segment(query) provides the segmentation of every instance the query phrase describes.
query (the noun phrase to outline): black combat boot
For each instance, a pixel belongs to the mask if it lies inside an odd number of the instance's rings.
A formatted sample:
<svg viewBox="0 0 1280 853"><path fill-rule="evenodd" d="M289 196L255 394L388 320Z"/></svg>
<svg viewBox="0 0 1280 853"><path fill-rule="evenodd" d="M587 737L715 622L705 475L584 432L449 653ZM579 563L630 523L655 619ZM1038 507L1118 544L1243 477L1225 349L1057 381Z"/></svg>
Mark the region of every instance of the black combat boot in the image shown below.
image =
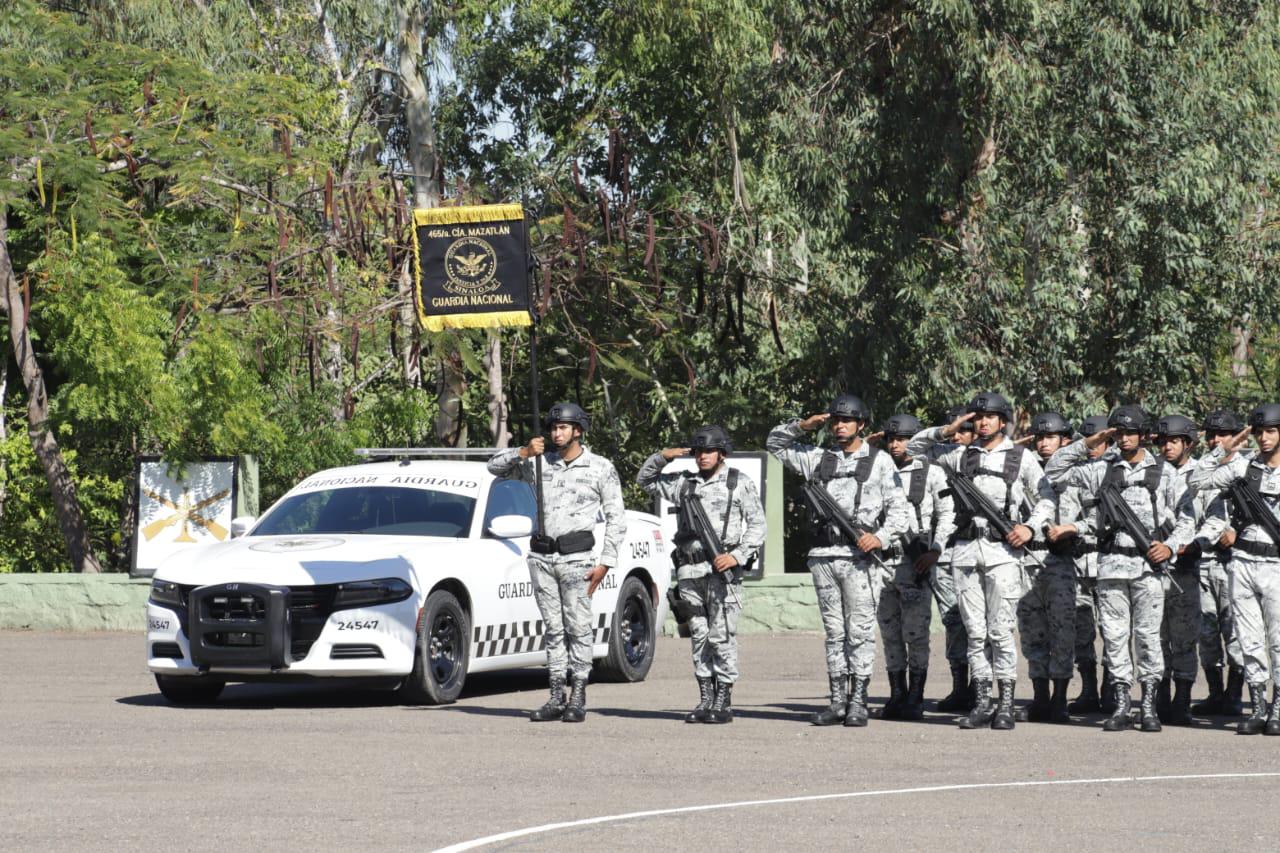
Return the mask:
<svg viewBox="0 0 1280 853"><path fill-rule="evenodd" d="M714 698L713 703L707 714L705 722L709 724L724 724L733 722L733 715L731 701L732 684L724 682L716 681Z"/></svg>
<svg viewBox="0 0 1280 853"><path fill-rule="evenodd" d="M1080 693L1077 698L1067 705L1067 710L1073 714L1097 713L1101 708L1096 663L1081 663L1078 667L1082 681Z"/></svg>
<svg viewBox="0 0 1280 853"><path fill-rule="evenodd" d="M1113 714L1116 709L1116 697L1115 684L1109 669L1104 664L1103 671L1103 676L1099 691L1100 695L1099 710L1106 714Z"/></svg>
<svg viewBox="0 0 1280 853"><path fill-rule="evenodd" d="M998 704L990 725L993 730L1012 730L1015 725L1014 709L1013 705L1014 699L1015 679L1000 679L999 684L1000 694Z"/></svg>
<svg viewBox="0 0 1280 853"><path fill-rule="evenodd" d="M1243 668L1234 666L1229 666L1227 683L1223 705L1223 716L1241 716L1244 712L1242 698L1244 683Z"/></svg>
<svg viewBox="0 0 1280 853"><path fill-rule="evenodd" d="M1161 722L1157 709L1160 680L1155 678L1143 680L1141 686L1142 694L1140 710L1140 730L1144 732L1160 732L1162 728Z"/></svg>
<svg viewBox="0 0 1280 853"><path fill-rule="evenodd" d="M566 683L565 677L560 675L551 675L550 680L550 699L541 707L531 713L530 719L535 722L557 720L561 719L565 713L566 705L564 692Z"/></svg>
<svg viewBox="0 0 1280 853"><path fill-rule="evenodd" d="M1067 695L1070 682L1070 678L1062 678L1052 680L1052 694L1049 707L1049 723L1070 723Z"/></svg>
<svg viewBox="0 0 1280 853"><path fill-rule="evenodd" d="M586 677L573 679L568 702L563 714L562 721L568 723L579 723L584 721L586 708L585 701Z"/></svg>
<svg viewBox="0 0 1280 853"><path fill-rule="evenodd" d="M880 715L881 719L892 720L901 719L903 707L907 699L907 671L890 671L888 675L890 690L890 696L883 707Z"/></svg>
<svg viewBox="0 0 1280 853"><path fill-rule="evenodd" d="M847 727L865 727L868 723L867 692L870 678L853 676L847 704L847 711L842 724Z"/></svg>
<svg viewBox="0 0 1280 853"><path fill-rule="evenodd" d="M909 687L906 701L903 707L901 718L905 720L921 720L923 716L923 700L924 688L927 678L927 669L914 670L910 671Z"/></svg>
<svg viewBox="0 0 1280 853"><path fill-rule="evenodd" d="M1108 732L1125 731L1131 726L1130 715L1131 706L1130 685L1122 682L1113 682L1111 686L1112 705L1114 709L1110 717L1104 722L1103 729Z"/></svg>
<svg viewBox="0 0 1280 853"><path fill-rule="evenodd" d="M1237 731L1241 734L1251 735L1258 734L1264 731L1267 720L1268 709L1265 697L1266 682L1249 684L1248 688L1252 702L1252 715L1238 723Z"/></svg>
<svg viewBox="0 0 1280 853"><path fill-rule="evenodd" d="M1157 690L1155 704L1156 715L1161 722L1169 722L1169 715L1171 704L1171 677L1167 674L1159 680Z"/></svg>
<svg viewBox="0 0 1280 853"><path fill-rule="evenodd" d="M699 689L700 699L698 704L685 718L686 723L701 723L706 721L708 711L711 707L715 697L715 679L708 677L696 677Z"/></svg>
<svg viewBox="0 0 1280 853"><path fill-rule="evenodd" d="M975 699L974 706L970 713L961 717L958 722L960 729L975 729L989 726L995 714L996 707L992 700L991 693L992 683L990 679L975 679L973 683Z"/></svg>
<svg viewBox="0 0 1280 853"><path fill-rule="evenodd" d="M1264 734L1270 736L1280 736L1280 684L1273 684L1272 699L1268 719L1265 726Z"/></svg>
<svg viewBox="0 0 1280 853"><path fill-rule="evenodd" d="M936 709L941 712L964 712L972 709L972 695L969 684L969 672L967 663L953 664L951 665L952 685L951 692L937 703Z"/></svg>
<svg viewBox="0 0 1280 853"><path fill-rule="evenodd" d="M1166 720L1170 725L1183 726L1190 726L1192 722L1190 703L1193 681L1178 678L1174 683L1174 694L1171 700L1170 707Z"/></svg>
<svg viewBox="0 0 1280 853"><path fill-rule="evenodd" d="M1218 667L1205 667L1204 673L1209 693L1204 700L1193 704L1190 708L1191 712L1199 716L1214 716L1223 714L1225 710L1226 691L1224 686L1222 670Z"/></svg>
<svg viewBox="0 0 1280 853"><path fill-rule="evenodd" d="M1050 704L1050 687L1048 678L1033 678L1032 682L1033 686L1033 699L1021 712L1017 718L1022 721L1039 722L1045 721L1049 718Z"/></svg>
<svg viewBox="0 0 1280 853"><path fill-rule="evenodd" d="M830 698L830 704L828 708L814 714L811 719L812 724L819 726L828 726L842 723L846 713L846 692L847 676L829 676Z"/></svg>

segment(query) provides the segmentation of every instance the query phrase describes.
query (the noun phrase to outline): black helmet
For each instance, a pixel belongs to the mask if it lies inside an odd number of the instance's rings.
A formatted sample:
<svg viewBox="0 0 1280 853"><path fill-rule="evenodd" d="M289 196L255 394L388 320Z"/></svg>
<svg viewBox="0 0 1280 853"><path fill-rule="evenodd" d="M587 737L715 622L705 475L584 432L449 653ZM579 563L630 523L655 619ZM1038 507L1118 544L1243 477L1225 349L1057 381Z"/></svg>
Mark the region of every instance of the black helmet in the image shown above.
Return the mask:
<svg viewBox="0 0 1280 853"><path fill-rule="evenodd" d="M834 417L842 417L865 421L870 420L870 412L862 400L856 396L848 393L838 395L830 405L829 414Z"/></svg>
<svg viewBox="0 0 1280 853"><path fill-rule="evenodd" d="M561 402L555 404L550 408L544 421L546 429L557 423L568 423L578 426L584 434L589 431L590 419L586 412L577 404L569 402Z"/></svg>
<svg viewBox="0 0 1280 853"><path fill-rule="evenodd" d="M974 397L967 406L967 410L976 414L990 413L998 415L1008 422L1013 421L1013 409L1008 400L1000 394L993 392L982 392Z"/></svg>
<svg viewBox="0 0 1280 853"><path fill-rule="evenodd" d="M953 422L954 420L970 411L968 407L964 405L958 405L949 409L944 419L938 426L946 426ZM958 432L974 432L974 425L972 420L963 422Z"/></svg>
<svg viewBox="0 0 1280 853"><path fill-rule="evenodd" d="M1244 424L1235 412L1223 409L1217 409L1207 414L1204 419L1202 429L1206 431L1237 433L1244 428Z"/></svg>
<svg viewBox="0 0 1280 853"><path fill-rule="evenodd" d="M1150 417L1142 407L1137 405L1122 405L1113 410L1107 420L1107 426L1125 431L1147 432L1150 428L1151 421Z"/></svg>
<svg viewBox="0 0 1280 853"><path fill-rule="evenodd" d="M1248 421L1251 428L1258 428L1280 426L1280 404L1265 404L1257 407L1250 413Z"/></svg>
<svg viewBox="0 0 1280 853"><path fill-rule="evenodd" d="M1180 415L1167 415L1157 421L1155 431L1157 436L1164 437L1181 437L1193 443L1198 437L1197 427L1191 419Z"/></svg>
<svg viewBox="0 0 1280 853"><path fill-rule="evenodd" d="M726 430L721 425L705 425L695 431L689 441L688 446L691 450L708 449L718 450L727 455L733 450L730 438Z"/></svg>
<svg viewBox="0 0 1280 853"><path fill-rule="evenodd" d="M1083 436L1088 437L1093 435L1107 428L1108 424L1108 418L1104 415L1092 415L1085 418L1081 423L1080 432Z"/></svg>
<svg viewBox="0 0 1280 853"><path fill-rule="evenodd" d="M883 427L883 431L886 438L901 436L911 437L922 430L921 422L911 414L895 414L888 419Z"/></svg>
<svg viewBox="0 0 1280 853"><path fill-rule="evenodd" d="M1069 437L1073 434L1072 427L1060 413L1050 411L1036 414L1030 420L1029 432L1033 435L1061 435Z"/></svg>

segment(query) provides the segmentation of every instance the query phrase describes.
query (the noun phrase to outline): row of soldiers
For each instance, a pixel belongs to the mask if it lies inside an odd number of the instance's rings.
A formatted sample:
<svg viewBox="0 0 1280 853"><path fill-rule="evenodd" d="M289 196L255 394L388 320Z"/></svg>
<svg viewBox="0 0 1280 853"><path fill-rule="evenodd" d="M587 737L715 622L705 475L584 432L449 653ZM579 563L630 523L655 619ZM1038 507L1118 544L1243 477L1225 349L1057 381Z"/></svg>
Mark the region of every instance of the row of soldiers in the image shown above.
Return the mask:
<svg viewBox="0 0 1280 853"><path fill-rule="evenodd" d="M879 625L891 690L880 717L917 720L923 715L933 598L942 614L953 686L937 709L960 713L961 728L1013 729L1017 661L1016 624L1035 693L1021 719L1066 723L1071 713L1106 712L1105 731L1129 729L1132 686L1141 685L1140 728L1159 732L1162 721L1186 725L1194 714L1240 715L1240 686L1248 684L1253 711L1238 730L1280 735L1280 700L1264 696L1280 651L1280 405L1258 406L1244 425L1229 411L1212 412L1202 422L1209 451L1195 463L1196 424L1177 414L1154 420L1136 405L1084 420L1077 432L1056 412L1037 414L1023 440L1011 439L1012 405L998 393L982 393L932 430L905 413L889 418L880 433L863 437L871 412L855 395L840 394L826 412L780 424L767 437L767 450L804 479L811 520L809 562L824 627L831 702L811 719L815 725L865 726L870 716L867 697ZM646 460L637 479L643 488L676 504L681 521L675 541L676 611L688 622L700 702L687 718L690 722L730 722L732 684L737 680L736 619L742 603L741 573L765 538L764 514L755 485L727 467L730 439L721 427L700 428L685 447L665 449ZM581 720L590 665L590 594L614 562L625 524L616 469L579 444L589 421L574 404L556 404L547 420L553 446L542 476L549 512L542 543L535 542L529 565L546 628L552 697L532 718ZM591 552L555 550L600 510L606 518L606 540L598 565L590 565ZM544 441L494 456L489 469L497 475L530 477ZM1210 695L1191 706L1198 648ZM697 462L693 473L662 473L668 462L688 454ZM1094 649L1098 629L1104 642L1104 675L1099 685ZM1067 702L1073 662L1081 673L1081 696ZM831 439L825 448L806 439L824 425ZM574 690L565 699L566 659ZM1259 450L1242 450L1251 433Z"/></svg>

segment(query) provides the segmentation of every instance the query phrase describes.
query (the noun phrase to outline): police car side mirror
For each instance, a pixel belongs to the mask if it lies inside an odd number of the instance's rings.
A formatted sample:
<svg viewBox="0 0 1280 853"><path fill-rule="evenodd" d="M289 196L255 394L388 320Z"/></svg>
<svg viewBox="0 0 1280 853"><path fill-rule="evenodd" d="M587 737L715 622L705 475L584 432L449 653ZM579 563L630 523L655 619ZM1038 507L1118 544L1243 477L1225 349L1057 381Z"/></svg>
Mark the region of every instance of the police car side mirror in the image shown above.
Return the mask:
<svg viewBox="0 0 1280 853"><path fill-rule="evenodd" d="M500 539L512 539L530 536L533 531L533 521L526 516L518 515L501 515L493 518L490 522L488 528L488 534Z"/></svg>
<svg viewBox="0 0 1280 853"><path fill-rule="evenodd" d="M230 535L232 539L243 537L253 526L258 519L254 516L242 516L233 519L231 523Z"/></svg>

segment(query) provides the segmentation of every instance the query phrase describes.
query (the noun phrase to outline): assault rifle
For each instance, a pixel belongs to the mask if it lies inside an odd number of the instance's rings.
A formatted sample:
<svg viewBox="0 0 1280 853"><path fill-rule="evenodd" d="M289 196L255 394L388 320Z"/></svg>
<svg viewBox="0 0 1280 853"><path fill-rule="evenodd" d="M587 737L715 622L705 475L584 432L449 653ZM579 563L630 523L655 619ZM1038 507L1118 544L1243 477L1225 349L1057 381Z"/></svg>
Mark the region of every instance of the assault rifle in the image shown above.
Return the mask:
<svg viewBox="0 0 1280 853"><path fill-rule="evenodd" d="M1231 483L1228 489L1230 499L1249 523L1261 527L1276 546L1280 546L1280 523L1259 493L1250 488L1245 478L1238 478Z"/></svg>
<svg viewBox="0 0 1280 853"><path fill-rule="evenodd" d="M982 516L1000 536L1005 541L1017 525L999 510L989 497L979 489L972 478L959 471L949 469L947 473L953 495L959 505L958 509L971 516ZM1044 564L1031 550L1023 548L1024 553L1040 568L1045 568Z"/></svg>
<svg viewBox="0 0 1280 853"><path fill-rule="evenodd" d="M1153 535L1145 526L1122 495L1120 489L1113 485L1102 486L1099 494L1100 500L1100 509L1104 523L1104 529L1118 526L1133 539L1136 547L1156 572L1165 574L1173 586L1179 593L1183 592L1182 588L1172 577L1168 570L1168 561L1157 563L1146 556L1153 543Z"/></svg>
<svg viewBox="0 0 1280 853"><path fill-rule="evenodd" d="M857 548L857 542L862 535L870 533L874 535L874 531L851 518L841 509L825 486L808 480L804 485L802 492L805 501L813 517L835 526L849 542L851 546ZM874 552L865 552L880 568L888 568L879 555Z"/></svg>

